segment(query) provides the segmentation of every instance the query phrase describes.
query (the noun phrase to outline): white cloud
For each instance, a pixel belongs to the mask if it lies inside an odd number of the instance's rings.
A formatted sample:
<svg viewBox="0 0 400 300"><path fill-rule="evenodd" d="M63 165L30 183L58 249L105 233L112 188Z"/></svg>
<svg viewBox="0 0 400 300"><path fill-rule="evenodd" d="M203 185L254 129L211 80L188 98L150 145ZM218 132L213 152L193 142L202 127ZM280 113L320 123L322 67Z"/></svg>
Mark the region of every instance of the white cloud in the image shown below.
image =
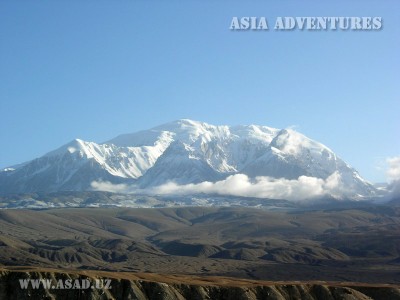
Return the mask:
<svg viewBox="0 0 400 300"><path fill-rule="evenodd" d="M125 184L114 184L110 182L106 181L95 181L91 182L91 187L95 190L101 191L105 191L117 193L126 193L128 190L128 186Z"/></svg>
<svg viewBox="0 0 400 300"><path fill-rule="evenodd" d="M388 165L387 174L388 179L391 181L388 187L388 188L390 192L390 196L391 198L395 198L400 196L400 156L395 157L387 158L386 161Z"/></svg>
<svg viewBox="0 0 400 300"><path fill-rule="evenodd" d="M246 175L242 174L231 175L224 180L213 183L209 182L204 182L196 184L179 185L171 182L152 189L155 194L193 194L198 193L215 194L235 196L281 199L292 200L300 200L316 198L329 194L337 194L340 181L340 177L338 173L334 173L325 180L319 178L304 176L300 176L298 179L292 180L282 178L278 179L269 177L257 177L253 180Z"/></svg>
<svg viewBox="0 0 400 300"><path fill-rule="evenodd" d="M344 191L341 184L341 179L339 173L335 172L325 180L320 178L305 176L301 176L297 179L274 178L270 177L262 176L251 179L247 175L241 174L232 175L223 180L215 182L210 182L206 181L195 184L187 184L181 185L171 182L155 187L147 189L139 189L135 186L130 186L123 184L113 184L109 182L92 182L92 189L97 190L121 193L136 193L158 195L186 195L202 193L207 194L214 194L231 196L248 197L278 199L282 199L296 201L317 199L327 195L330 195L339 198L343 195Z"/></svg>
<svg viewBox="0 0 400 300"><path fill-rule="evenodd" d="M386 161L388 165L387 175L388 179L392 181L396 180L400 180L400 156L395 157L387 158Z"/></svg>
<svg viewBox="0 0 400 300"><path fill-rule="evenodd" d="M171 182L145 190L135 189L135 187L129 187L125 185L114 185L108 182L93 182L92 187L96 190L102 190L114 192L125 192L142 193L164 195L187 195L200 193L259 198L283 199L296 201L319 198L326 195L330 195L338 197L343 194L341 184L340 175L336 172L324 180L319 178L305 176L301 176L297 179L291 180L282 178L278 179L270 177L257 177L251 180L247 175L241 174L232 175L223 180L214 183L210 182L203 182L196 184L179 185L173 182Z"/></svg>

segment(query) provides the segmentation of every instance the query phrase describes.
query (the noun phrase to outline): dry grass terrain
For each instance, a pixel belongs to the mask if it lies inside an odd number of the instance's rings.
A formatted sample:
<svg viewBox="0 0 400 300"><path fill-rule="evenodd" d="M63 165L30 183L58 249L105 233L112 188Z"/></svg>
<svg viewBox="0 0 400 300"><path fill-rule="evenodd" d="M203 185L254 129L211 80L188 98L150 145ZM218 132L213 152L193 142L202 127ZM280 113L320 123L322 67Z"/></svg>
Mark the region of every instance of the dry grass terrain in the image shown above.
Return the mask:
<svg viewBox="0 0 400 300"><path fill-rule="evenodd" d="M24 266L73 270L100 270L111 271L231 277L273 281L325 281L400 284L400 208L377 206L366 208L287 212L282 212L245 208L205 208L197 207L152 209L90 208L35 210L0 210L0 263L4 266Z"/></svg>

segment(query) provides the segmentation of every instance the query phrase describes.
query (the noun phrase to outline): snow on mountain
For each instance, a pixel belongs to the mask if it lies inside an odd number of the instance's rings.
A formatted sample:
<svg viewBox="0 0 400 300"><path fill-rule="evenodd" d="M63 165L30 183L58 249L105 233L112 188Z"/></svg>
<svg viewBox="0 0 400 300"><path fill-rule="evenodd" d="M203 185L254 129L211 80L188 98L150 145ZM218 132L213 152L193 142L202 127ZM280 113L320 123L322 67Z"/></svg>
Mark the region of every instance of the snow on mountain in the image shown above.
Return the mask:
<svg viewBox="0 0 400 300"><path fill-rule="evenodd" d="M175 141L167 148L163 154L157 161L152 168L147 171L145 175L138 180L138 186L145 188L151 186L157 186L172 181L178 184L197 183L205 181L210 181L212 182L221 179L221 174L215 170L203 159L197 155L195 149L192 147L179 141Z"/></svg>
<svg viewBox="0 0 400 300"><path fill-rule="evenodd" d="M216 126L186 119L182 119L146 130L130 134L125 134L103 143L88 142L77 139L41 157L20 165L0 171L0 193L19 193L26 192L71 190L75 191L90 190L92 181L108 181L112 183L134 183L142 188L153 187L172 181L178 184L198 183L205 181L215 182L234 174L244 174L252 178L259 176L267 176L278 178L295 179L302 175L326 179L335 172L339 175L343 186L355 195L369 195L375 191L371 184L362 179L358 173L325 146L291 129L277 129L264 126L249 125L231 126Z"/></svg>

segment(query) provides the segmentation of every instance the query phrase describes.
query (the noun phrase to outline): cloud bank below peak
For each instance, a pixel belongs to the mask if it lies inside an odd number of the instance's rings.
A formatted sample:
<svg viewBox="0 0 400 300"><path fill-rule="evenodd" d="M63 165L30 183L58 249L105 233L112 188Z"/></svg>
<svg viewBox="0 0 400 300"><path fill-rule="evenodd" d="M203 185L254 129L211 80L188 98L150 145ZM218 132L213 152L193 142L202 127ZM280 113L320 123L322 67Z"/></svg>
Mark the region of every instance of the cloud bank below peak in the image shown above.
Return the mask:
<svg viewBox="0 0 400 300"><path fill-rule="evenodd" d="M341 183L339 172L335 172L325 179L306 176L301 176L296 179L275 178L264 176L260 176L253 179L244 174L238 174L232 175L223 180L215 182L210 182L206 181L194 184L186 184L180 185L174 182L170 182L154 187L147 189L139 189L134 186L120 185L115 185L108 182L92 182L92 189L113 192L138 193L158 195L178 195L213 194L229 196L280 199L295 201L302 201L322 198L328 196L338 198L342 198L346 193Z"/></svg>

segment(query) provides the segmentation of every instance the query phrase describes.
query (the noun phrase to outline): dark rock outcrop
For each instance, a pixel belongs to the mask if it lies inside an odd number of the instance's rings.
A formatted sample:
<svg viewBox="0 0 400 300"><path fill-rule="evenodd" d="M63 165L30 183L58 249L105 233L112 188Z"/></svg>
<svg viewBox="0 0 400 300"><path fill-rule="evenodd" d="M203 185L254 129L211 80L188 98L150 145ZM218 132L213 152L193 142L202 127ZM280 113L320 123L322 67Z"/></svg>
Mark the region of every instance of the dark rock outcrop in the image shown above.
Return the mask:
<svg viewBox="0 0 400 300"><path fill-rule="evenodd" d="M385 285L376 286L372 285L334 283L296 282L278 283L235 279L229 278L177 276L165 276L154 274L112 273L90 271L74 272L65 272L50 270L1 270L0 275L0 299L155 299L225 299L229 300L254 299L305 299L309 300L318 299L332 300L337 299L400 299L400 287ZM50 280L54 286L59 281L65 282L69 280L73 282L87 280L94 286L96 280L111 278L111 289L99 286L85 289L57 289L53 288L45 289L41 283L38 289L33 289L30 280ZM21 289L20 280L29 280L28 289Z"/></svg>

